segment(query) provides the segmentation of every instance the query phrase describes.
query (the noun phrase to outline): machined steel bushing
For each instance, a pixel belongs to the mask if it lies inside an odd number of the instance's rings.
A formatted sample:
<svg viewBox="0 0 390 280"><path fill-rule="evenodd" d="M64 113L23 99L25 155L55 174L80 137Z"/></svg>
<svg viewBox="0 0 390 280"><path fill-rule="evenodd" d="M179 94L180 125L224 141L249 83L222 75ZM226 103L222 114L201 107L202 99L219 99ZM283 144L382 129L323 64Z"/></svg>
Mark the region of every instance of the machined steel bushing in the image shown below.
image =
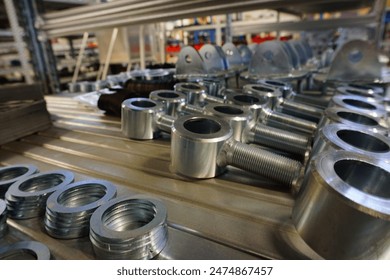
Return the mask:
<svg viewBox="0 0 390 280"><path fill-rule="evenodd" d="M377 102L375 99L371 98L358 96L348 95L336 95L332 97L329 107L335 106L345 108L359 112L365 113L374 117L385 119L387 118L387 113L385 107Z"/></svg>
<svg viewBox="0 0 390 280"><path fill-rule="evenodd" d="M0 260L50 260L51 255L49 250L47 246L42 243L34 241L21 241L14 243L0 248Z"/></svg>
<svg viewBox="0 0 390 280"><path fill-rule="evenodd" d="M4 198L4 196L9 187L14 183L19 180L25 177L32 175L37 172L38 172L38 168L36 166L32 165L10 165L12 166L8 166L2 167L0 169L0 198Z"/></svg>
<svg viewBox="0 0 390 280"><path fill-rule="evenodd" d="M186 97L184 94L177 91L169 90L155 90L157 91L152 91L149 96L150 99L153 100L160 102L163 104L165 113L166 114L175 118L179 116L180 109L185 103L186 105Z"/></svg>
<svg viewBox="0 0 390 280"><path fill-rule="evenodd" d="M46 203L49 196L56 190L73 182L74 178L74 173L64 170L56 170L58 171L53 171L35 174L24 178L11 185L5 195L8 213L8 217L15 219L26 219L41 216L45 213Z"/></svg>
<svg viewBox="0 0 390 280"><path fill-rule="evenodd" d="M312 155L316 155L322 152L328 152L331 150L344 150L367 155L381 160L390 163L390 138L367 130L362 130L358 128L350 127L348 125L340 124L330 124L323 127L319 132L313 146Z"/></svg>
<svg viewBox="0 0 390 280"><path fill-rule="evenodd" d="M283 92L277 88L272 86L268 86L264 84L248 84L243 87L244 92L247 93L266 97L270 100L272 109L275 108L278 103L278 99L283 98Z"/></svg>
<svg viewBox="0 0 390 280"><path fill-rule="evenodd" d="M99 259L125 259L129 260L142 259L151 259L156 257L164 248L168 241L167 210L165 206L160 200L140 195L126 197L118 197L99 207L92 215L90 222L90 238L95 253Z"/></svg>
<svg viewBox="0 0 390 280"><path fill-rule="evenodd" d="M122 133L127 137L131 139L144 140L148 140L156 138L159 136L161 131L157 124L156 120L162 115L165 114L164 107L163 103L146 98L132 98L125 100L122 104L122 112L121 121Z"/></svg>
<svg viewBox="0 0 390 280"><path fill-rule="evenodd" d="M292 220L299 234L308 245L321 256L327 259L375 259L382 258L384 253L390 249L390 166L383 161L369 156L346 151L334 151L327 153L322 153L312 160L307 171L292 212Z"/></svg>
<svg viewBox="0 0 390 280"><path fill-rule="evenodd" d="M341 86L336 88L336 93L342 95L348 95L359 96L363 97L372 98L378 102L383 102L384 98L381 94L378 93L378 91L368 87L366 88L362 86Z"/></svg>
<svg viewBox="0 0 390 280"><path fill-rule="evenodd" d="M46 205L46 211L44 221L46 232L53 237L63 239L69 239L82 237L89 235L90 218L93 212L100 206L112 199L116 196L116 187L109 182L101 180L83 180L57 189L48 199Z"/></svg>
<svg viewBox="0 0 390 280"><path fill-rule="evenodd" d="M321 120L318 125L319 129L329 124L340 123L359 129L363 130L367 130L384 135L388 135L389 129L381 125L381 120L368 114L349 109L344 108L340 107L331 107L324 110L324 114Z"/></svg>
<svg viewBox="0 0 390 280"><path fill-rule="evenodd" d="M268 97L264 96L259 96L254 94L248 93L241 91L230 90L226 90L225 92L226 96L226 103L231 104L233 104L241 106L246 109L250 110L250 112L252 112L253 119L256 120L258 119L262 110L270 107L270 100Z"/></svg>
<svg viewBox="0 0 390 280"><path fill-rule="evenodd" d="M199 105L204 103L204 99L207 94L207 88L204 86L197 83L183 82L184 83L179 83L175 84L174 89L176 91L182 93L186 96L187 102L188 104L195 105Z"/></svg>

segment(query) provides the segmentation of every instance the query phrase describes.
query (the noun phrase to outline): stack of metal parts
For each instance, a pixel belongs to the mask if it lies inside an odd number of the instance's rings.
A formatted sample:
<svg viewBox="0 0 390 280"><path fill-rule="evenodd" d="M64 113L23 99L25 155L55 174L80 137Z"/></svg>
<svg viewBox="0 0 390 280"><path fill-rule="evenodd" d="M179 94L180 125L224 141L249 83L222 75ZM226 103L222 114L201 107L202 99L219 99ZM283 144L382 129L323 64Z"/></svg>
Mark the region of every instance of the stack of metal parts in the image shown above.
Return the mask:
<svg viewBox="0 0 390 280"><path fill-rule="evenodd" d="M17 181L25 177L27 177L37 172L38 172L38 168L32 165L14 165L12 166L8 166L0 168L0 198L4 198L5 194L10 186Z"/></svg>
<svg viewBox="0 0 390 280"><path fill-rule="evenodd" d="M35 174L15 182L8 190L5 195L8 212L8 216L14 219L27 219L35 217L42 216L45 212L47 198L56 190L73 182L74 178L74 173L64 170L55 171Z"/></svg>
<svg viewBox="0 0 390 280"><path fill-rule="evenodd" d="M6 204L4 200L0 199L0 238L4 236L7 230L7 225L6 220L7 222L7 213Z"/></svg>
<svg viewBox="0 0 390 280"><path fill-rule="evenodd" d="M67 239L82 237L88 235L90 218L93 212L100 206L106 203L116 196L116 187L109 182L100 180L87 180L60 187L48 198L47 202L45 218L44 217L45 228L48 234L56 238Z"/></svg>
<svg viewBox="0 0 390 280"><path fill-rule="evenodd" d="M50 251L47 246L39 242L33 241L20 241L0 248L0 260L50 260L51 256Z"/></svg>
<svg viewBox="0 0 390 280"><path fill-rule="evenodd" d="M143 196L133 196L131 197L121 197L114 199L98 208L92 215L90 223L90 237L96 256L101 259L151 259L158 255L166 245L168 236L167 221L167 211L164 205L161 201L151 198Z"/></svg>

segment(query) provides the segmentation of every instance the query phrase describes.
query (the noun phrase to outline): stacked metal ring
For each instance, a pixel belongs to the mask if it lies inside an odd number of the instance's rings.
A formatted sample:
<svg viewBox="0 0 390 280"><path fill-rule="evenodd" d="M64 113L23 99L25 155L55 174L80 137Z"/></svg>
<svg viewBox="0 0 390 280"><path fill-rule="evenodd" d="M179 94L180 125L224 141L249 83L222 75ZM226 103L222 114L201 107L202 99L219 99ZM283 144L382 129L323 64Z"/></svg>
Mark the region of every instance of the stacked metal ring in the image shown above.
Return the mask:
<svg viewBox="0 0 390 280"><path fill-rule="evenodd" d="M168 232L167 225L167 212L166 208L162 202L158 200L143 196L132 196L130 197L122 197L114 199L98 208L91 217L90 226L90 237L96 256L101 259L151 259L158 255L166 245Z"/></svg>
<svg viewBox="0 0 390 280"><path fill-rule="evenodd" d="M89 231L90 218L92 214L96 209L116 196L116 187L109 182L100 180L86 180L61 187L50 196L47 201L45 219L44 217L45 228L48 234L56 238L66 239L77 238L88 235Z"/></svg>
<svg viewBox="0 0 390 280"><path fill-rule="evenodd" d="M39 242L33 241L22 241L0 248L0 260L50 260L50 252L47 246Z"/></svg>
<svg viewBox="0 0 390 280"><path fill-rule="evenodd" d="M15 182L23 178L31 175L37 172L38 172L38 168L32 165L11 165L13 166L8 166L0 168L0 198L4 198L4 196L10 186Z"/></svg>
<svg viewBox="0 0 390 280"><path fill-rule="evenodd" d="M5 233L7 230L7 226L6 222L7 218L7 213L6 204L4 200L0 199L0 238L5 235Z"/></svg>
<svg viewBox="0 0 390 280"><path fill-rule="evenodd" d="M74 178L74 173L67 171L59 170L50 172L40 173L27 177L14 183L8 190L5 196L8 212L8 216L15 219L27 219L43 215L45 212L47 198L56 190L73 182Z"/></svg>

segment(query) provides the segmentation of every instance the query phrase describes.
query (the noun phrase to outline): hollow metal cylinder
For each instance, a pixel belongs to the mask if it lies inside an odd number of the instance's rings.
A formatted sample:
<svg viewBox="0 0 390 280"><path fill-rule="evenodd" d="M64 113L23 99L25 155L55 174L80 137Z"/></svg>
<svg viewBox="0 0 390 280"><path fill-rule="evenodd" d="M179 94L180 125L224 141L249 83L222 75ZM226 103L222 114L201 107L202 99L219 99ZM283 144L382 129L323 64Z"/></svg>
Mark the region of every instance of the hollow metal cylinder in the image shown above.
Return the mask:
<svg viewBox="0 0 390 280"><path fill-rule="evenodd" d="M237 141L242 141L242 138L244 129L248 127L252 119L251 113L246 109L241 106L232 104L209 104L205 106L204 114L218 117L228 122L233 130L233 138Z"/></svg>
<svg viewBox="0 0 390 280"><path fill-rule="evenodd" d="M263 80L260 80L256 82L256 84L261 85L268 87L273 87L271 88L277 89L282 92L283 98L287 98L293 91L291 84L278 80L274 80L267 79Z"/></svg>
<svg viewBox="0 0 390 280"><path fill-rule="evenodd" d="M4 198L4 196L10 186L17 181L34 174L34 173L38 172L38 168L36 166L32 165L10 165L12 166L8 166L2 167L0 169L0 198Z"/></svg>
<svg viewBox="0 0 390 280"><path fill-rule="evenodd" d="M353 110L348 109L339 107L332 107L324 110L324 114L318 125L319 129L329 124L337 123L341 123L355 128L363 130L367 130L384 135L388 135L388 128L384 127L380 124L380 119L361 112L357 112Z"/></svg>
<svg viewBox="0 0 390 280"><path fill-rule="evenodd" d="M270 86L255 84L248 84L243 87L244 92L247 93L257 95L262 97L266 97L270 100L270 104L272 109L278 104L278 100L279 98L283 98L283 94L282 91L277 88Z"/></svg>
<svg viewBox="0 0 390 280"><path fill-rule="evenodd" d="M384 106L375 101L375 99L365 97L349 95L336 95L332 97L330 104L329 102L329 107L335 106L345 108L359 112L365 113L378 118L383 118L383 119L387 118L387 113Z"/></svg>
<svg viewBox="0 0 390 280"><path fill-rule="evenodd" d="M268 97L264 96L260 96L248 93L246 93L238 91L226 91L226 103L231 104L233 104L241 106L246 109L250 110L250 112L252 112L253 119L256 120L258 119L262 109L271 107L270 106L270 101Z"/></svg>
<svg viewBox="0 0 390 280"><path fill-rule="evenodd" d="M380 95L373 90L369 88L365 89L360 88L353 86L341 86L336 88L336 93L342 95L346 95L359 96L363 97L372 98L378 102L383 102L384 98L384 97Z"/></svg>
<svg viewBox="0 0 390 280"><path fill-rule="evenodd" d="M204 101L204 97L207 93L207 89L206 87L196 83L179 83L175 84L174 89L175 91L183 93L186 97L188 105L189 104L194 105L198 105L203 103Z"/></svg>
<svg viewBox="0 0 390 280"><path fill-rule="evenodd" d="M372 259L382 258L390 248L390 194L389 190L390 180L390 166L382 161L368 156L345 151L334 151L327 153L322 153L312 160L306 173L305 179L293 208L292 217L293 222L300 236L313 250L326 259Z"/></svg>
<svg viewBox="0 0 390 280"><path fill-rule="evenodd" d="M156 117L164 112L164 107L162 103L146 98L132 98L125 100L122 104L122 110L121 123L122 133L127 137L133 139L144 140L148 140L153 139L159 136L160 132L156 124Z"/></svg>
<svg viewBox="0 0 390 280"><path fill-rule="evenodd" d="M160 102L163 104L165 113L166 114L173 117L178 117L180 112L180 107L184 105L186 102L186 96L182 93L176 91L170 90L155 90L157 91L152 91L149 96L150 99L156 101Z"/></svg>
<svg viewBox="0 0 390 280"><path fill-rule="evenodd" d="M227 122L219 118L213 116L195 115L188 115L180 118L176 120L172 128L171 141L171 154L172 170L177 173L194 178L212 178L220 174L225 171L225 165L218 164L218 156L227 140L233 137L233 131Z"/></svg>
<svg viewBox="0 0 390 280"><path fill-rule="evenodd" d="M318 136L313 146L312 155L316 155L322 152L328 152L332 150L345 150L374 157L386 162L390 162L390 138L387 137L380 134L369 131L351 127L343 124L331 124L322 128L318 134Z"/></svg>

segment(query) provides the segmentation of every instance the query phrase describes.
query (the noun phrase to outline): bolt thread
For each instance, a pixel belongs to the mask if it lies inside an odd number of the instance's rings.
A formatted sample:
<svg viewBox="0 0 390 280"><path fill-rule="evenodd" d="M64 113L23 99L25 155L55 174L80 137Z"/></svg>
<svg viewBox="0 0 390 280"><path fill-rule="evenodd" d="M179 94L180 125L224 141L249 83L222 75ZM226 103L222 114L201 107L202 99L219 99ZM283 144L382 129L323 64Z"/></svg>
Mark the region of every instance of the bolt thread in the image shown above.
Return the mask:
<svg viewBox="0 0 390 280"><path fill-rule="evenodd" d="M302 170L302 164L299 162L267 151L238 142L233 142L230 147L227 153L227 159L226 157L227 164L261 175L265 177L284 184L290 187L294 186L299 178Z"/></svg>
<svg viewBox="0 0 390 280"><path fill-rule="evenodd" d="M252 128L252 137L249 137L248 140L252 140L251 142L261 145L277 149L278 150L288 152L293 154L300 155L304 157L307 150L309 146L310 140L306 135L295 133L272 127L267 126L262 124L258 124Z"/></svg>
<svg viewBox="0 0 390 280"><path fill-rule="evenodd" d="M262 119L263 123L266 125L283 129L291 129L307 134L311 135L315 132L317 128L317 124L315 122L309 121L303 119L288 115L278 112L268 110L266 117Z"/></svg>
<svg viewBox="0 0 390 280"><path fill-rule="evenodd" d="M322 109L311 106L305 104L292 101L288 100L284 100L280 107L281 112L306 119L311 121L318 122L321 118L323 114L323 110Z"/></svg>
<svg viewBox="0 0 390 280"><path fill-rule="evenodd" d="M187 114L203 114L204 112L204 108L202 107L189 104L184 104L186 105L182 106L181 111Z"/></svg>

